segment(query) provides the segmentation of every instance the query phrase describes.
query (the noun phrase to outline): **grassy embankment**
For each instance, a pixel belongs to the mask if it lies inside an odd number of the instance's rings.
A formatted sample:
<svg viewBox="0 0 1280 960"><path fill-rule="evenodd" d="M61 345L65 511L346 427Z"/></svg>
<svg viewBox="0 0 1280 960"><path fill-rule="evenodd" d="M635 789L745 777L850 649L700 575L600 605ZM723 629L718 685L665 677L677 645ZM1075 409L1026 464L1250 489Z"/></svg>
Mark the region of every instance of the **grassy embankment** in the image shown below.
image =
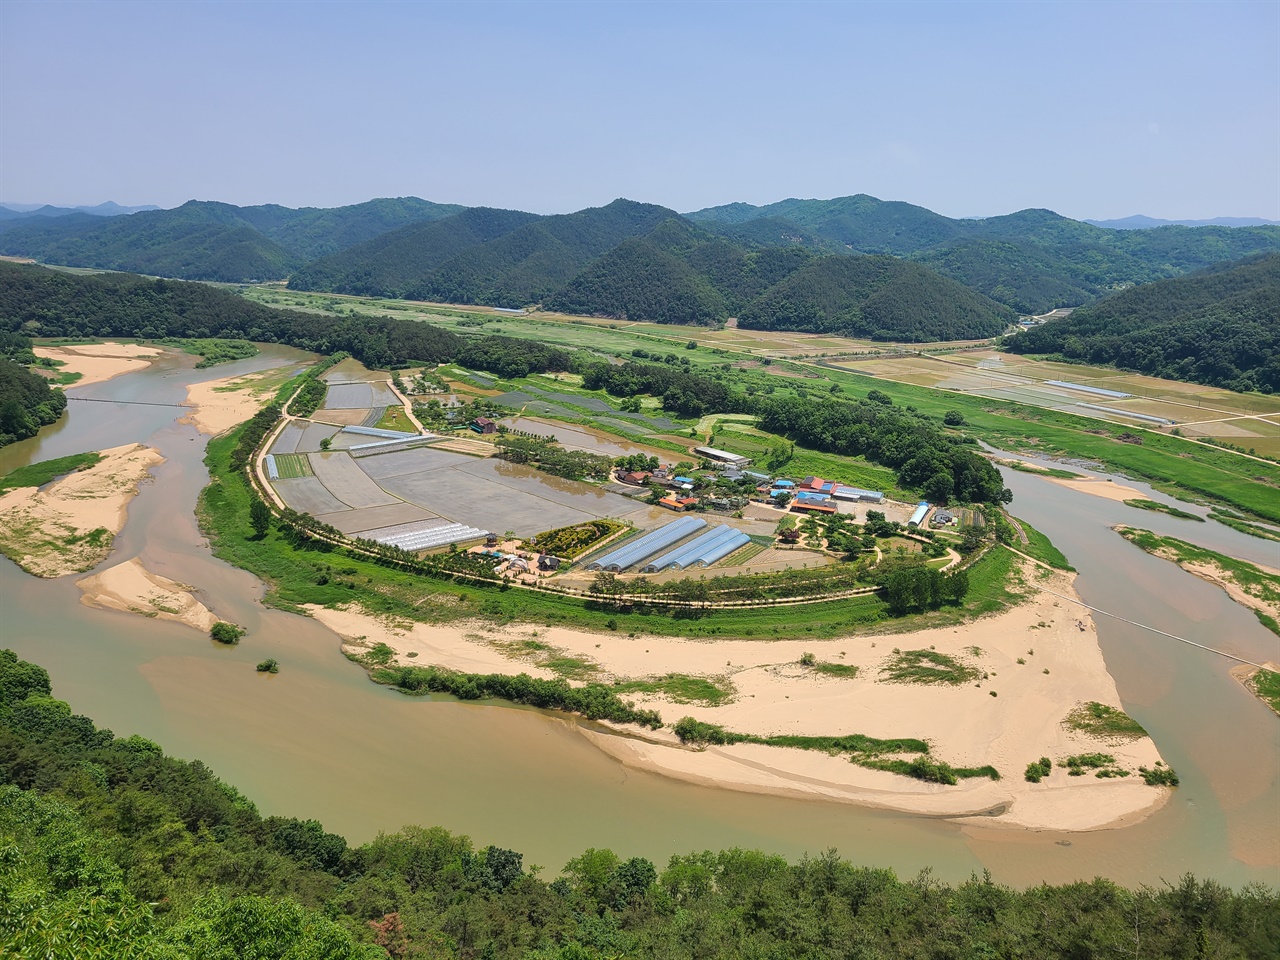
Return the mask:
<svg viewBox="0 0 1280 960"><path fill-rule="evenodd" d="M1116 531L1130 542L1152 555L1172 561L1188 571L1220 583L1235 600L1252 609L1261 623L1274 633L1280 636L1280 577L1266 572L1253 564L1171 537L1161 536L1145 530L1117 526Z"/></svg>
<svg viewBox="0 0 1280 960"><path fill-rule="evenodd" d="M13 489L28 487L39 487L68 474L94 466L103 458L98 452L87 452L40 462L20 467L0 478L0 493Z"/></svg>
<svg viewBox="0 0 1280 960"><path fill-rule="evenodd" d="M910 738L894 739L879 739L857 734L836 737L788 735L763 736L730 731L721 726L684 717L675 725L674 731L682 742L696 746L750 744L819 751L835 756L845 756L854 764L944 785L955 785L959 779L986 777L992 780L1002 779L1000 773L990 765L973 768L956 768L929 755L930 745L922 740ZM918 755L910 760L894 755L913 753Z"/></svg>
<svg viewBox="0 0 1280 960"><path fill-rule="evenodd" d="M1271 528L1252 523L1238 513L1219 507L1214 507L1211 511L1211 518L1222 524L1247 535L1280 543L1280 532Z"/></svg>
<svg viewBox="0 0 1280 960"><path fill-rule="evenodd" d="M155 342L180 349L184 352L201 358L196 365L196 369L203 369L223 363L255 357L259 352L257 346L248 340L212 338L159 339Z"/></svg>
<svg viewBox="0 0 1280 960"><path fill-rule="evenodd" d="M1046 467L1017 460L1001 460L1000 463L1016 471L1057 479L1081 479L1083 475L1070 471L1052 467Z"/></svg>
<svg viewBox="0 0 1280 960"><path fill-rule="evenodd" d="M1245 685L1261 700L1265 703L1276 713L1280 716L1280 672L1260 668L1245 680Z"/></svg>
<svg viewBox="0 0 1280 960"><path fill-rule="evenodd" d="M1025 520L1018 518L1017 522L1027 537L1027 543L1015 542L1011 544L1014 548L1055 569L1071 572L1075 571L1066 558L1047 536L1033 527Z"/></svg>

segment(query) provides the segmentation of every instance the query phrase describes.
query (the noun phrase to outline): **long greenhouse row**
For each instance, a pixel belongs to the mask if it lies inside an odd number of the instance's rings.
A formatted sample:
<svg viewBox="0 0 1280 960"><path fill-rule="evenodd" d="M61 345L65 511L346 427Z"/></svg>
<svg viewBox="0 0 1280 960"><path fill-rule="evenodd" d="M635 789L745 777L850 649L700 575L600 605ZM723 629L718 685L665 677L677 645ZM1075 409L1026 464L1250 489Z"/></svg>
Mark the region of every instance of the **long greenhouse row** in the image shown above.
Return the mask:
<svg viewBox="0 0 1280 960"><path fill-rule="evenodd" d="M704 533L692 541L646 564L643 572L655 573L671 568L681 570L693 566L709 566L750 541L748 535L730 526L724 525Z"/></svg>

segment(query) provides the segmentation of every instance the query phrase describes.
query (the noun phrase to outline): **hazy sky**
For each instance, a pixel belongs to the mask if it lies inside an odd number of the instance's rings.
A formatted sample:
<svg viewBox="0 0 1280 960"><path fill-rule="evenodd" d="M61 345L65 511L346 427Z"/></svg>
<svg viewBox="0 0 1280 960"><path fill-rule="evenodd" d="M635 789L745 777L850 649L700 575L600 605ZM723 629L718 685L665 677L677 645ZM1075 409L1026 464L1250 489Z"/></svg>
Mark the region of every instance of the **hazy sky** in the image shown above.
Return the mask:
<svg viewBox="0 0 1280 960"><path fill-rule="evenodd" d="M563 213L623 196L686 210L722 203L855 194L910 201L952 216L988 215L1041 206L1078 218L1257 216L1280 220L1280 3L775 3L87 3L0 1L0 198L11 202L177 204L192 198L321 207L407 194L447 202Z"/></svg>

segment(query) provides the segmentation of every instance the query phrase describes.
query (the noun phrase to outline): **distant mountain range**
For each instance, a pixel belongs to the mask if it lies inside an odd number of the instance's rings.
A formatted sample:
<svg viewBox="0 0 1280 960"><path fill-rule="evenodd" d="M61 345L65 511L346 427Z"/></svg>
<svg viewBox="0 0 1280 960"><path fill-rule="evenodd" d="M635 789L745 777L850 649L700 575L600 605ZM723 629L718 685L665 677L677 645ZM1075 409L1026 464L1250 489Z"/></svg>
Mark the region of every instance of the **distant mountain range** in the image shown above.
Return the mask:
<svg viewBox="0 0 1280 960"><path fill-rule="evenodd" d="M287 279L292 289L515 307L537 305L564 312L674 323L710 324L736 316L741 325L769 329L829 331L901 341L984 337L1000 333L1017 313L1041 313L1060 306L1078 306L1133 285L1182 275L1221 262L1280 250L1280 226L1154 226L1148 229L1112 229L1033 209L986 219L952 219L915 205L860 195L826 200L791 199L763 206L738 203L686 213L622 198L602 207L553 216L434 203L416 198L380 199L338 208L241 207L204 200L116 217L77 212L0 217L0 253L55 263L190 279L241 282Z"/></svg>
<svg viewBox="0 0 1280 960"><path fill-rule="evenodd" d="M1280 225L1280 221L1267 220L1259 218L1243 217L1224 217L1196 220L1167 220L1148 217L1144 215L1134 215L1126 218L1106 220L1084 220L1083 222L1103 228L1127 230L1144 229L1176 225L1192 227L1215 226L1236 227L1269 226Z"/></svg>
<svg viewBox="0 0 1280 960"><path fill-rule="evenodd" d="M26 204L0 203L0 219L14 219L32 216L52 217L78 213L107 217L132 214L137 212L162 209L156 205L133 206L122 206L110 201L93 206L62 207L45 204Z"/></svg>

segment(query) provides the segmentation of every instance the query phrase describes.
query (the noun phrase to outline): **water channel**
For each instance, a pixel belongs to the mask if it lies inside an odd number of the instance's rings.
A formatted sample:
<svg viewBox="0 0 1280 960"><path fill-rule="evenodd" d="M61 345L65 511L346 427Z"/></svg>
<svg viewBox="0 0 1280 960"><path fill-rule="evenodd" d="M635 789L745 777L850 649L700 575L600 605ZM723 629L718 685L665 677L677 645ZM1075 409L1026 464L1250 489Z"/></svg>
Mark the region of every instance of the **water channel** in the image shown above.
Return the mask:
<svg viewBox="0 0 1280 960"><path fill-rule="evenodd" d="M119 735L142 734L177 756L200 759L255 801L263 813L313 817L357 843L407 824L437 825L525 853L526 861L553 869L593 845L664 862L671 853L742 845L796 857L834 847L850 859L912 875L926 867L952 882L988 867L997 880L1021 885L1105 876L1127 884L1170 882L1189 871L1237 886L1255 880L1280 886L1280 722L1228 675L1230 661L1102 616L1096 618L1103 650L1127 709L1146 726L1183 781L1172 800L1148 820L1125 829L1078 834L963 828L943 820L868 810L844 804L774 798L694 786L627 770L589 745L569 720L509 706L407 698L372 683L340 654L338 637L311 620L261 607L262 584L210 556L191 513L206 478L203 438L166 408L73 402L66 417L38 437L0 450L0 474L26 463L142 439L167 457L134 501L109 564L140 555L150 570L191 585L217 614L249 628L241 646L224 649L190 628L82 606L73 577L41 582L0 557L0 643L49 669L57 696ZM1007 473L1016 513L1050 536L1081 572L1077 586L1087 603L1253 660L1280 659L1280 642L1217 588L1133 548L1108 529L1119 521L1174 535L1247 559L1279 565L1277 546L1211 523L1194 524L1059 487L1029 474ZM196 372L189 357L168 355L143 371L71 392L101 398L182 402L187 383L302 360L300 352L268 346L258 358ZM281 661L279 676L258 675L252 665L268 655Z"/></svg>

